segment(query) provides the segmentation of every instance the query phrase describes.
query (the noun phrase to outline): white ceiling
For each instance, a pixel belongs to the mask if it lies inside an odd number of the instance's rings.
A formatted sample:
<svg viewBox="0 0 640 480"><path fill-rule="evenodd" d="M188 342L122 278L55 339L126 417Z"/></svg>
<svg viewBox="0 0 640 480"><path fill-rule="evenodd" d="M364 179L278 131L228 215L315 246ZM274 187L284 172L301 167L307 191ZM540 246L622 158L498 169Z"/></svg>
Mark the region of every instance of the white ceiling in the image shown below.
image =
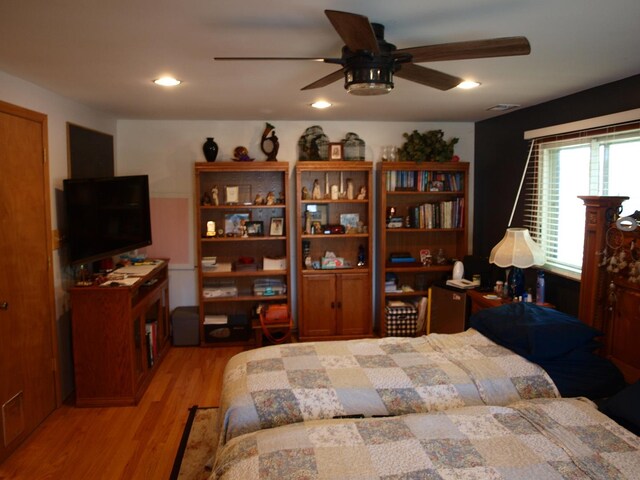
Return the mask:
<svg viewBox="0 0 640 480"><path fill-rule="evenodd" d="M122 119L305 120L476 121L500 114L486 109L502 102L526 107L640 73L640 0L353 0L314 2L302 0L0 0L0 70ZM342 42L324 14L326 8L363 14L386 27L385 38L399 48L523 34L530 40L532 52L528 56L428 63L422 65L483 83L479 88L469 91L454 89L443 92L398 78L391 94L375 97L357 97L347 94L340 81L319 90L301 91L300 88L336 70L336 65L300 61L214 62L213 56L260 56L339 57ZM155 86L150 80L169 73L185 82L172 90ZM334 108L313 112L308 105L319 98L333 102Z"/></svg>

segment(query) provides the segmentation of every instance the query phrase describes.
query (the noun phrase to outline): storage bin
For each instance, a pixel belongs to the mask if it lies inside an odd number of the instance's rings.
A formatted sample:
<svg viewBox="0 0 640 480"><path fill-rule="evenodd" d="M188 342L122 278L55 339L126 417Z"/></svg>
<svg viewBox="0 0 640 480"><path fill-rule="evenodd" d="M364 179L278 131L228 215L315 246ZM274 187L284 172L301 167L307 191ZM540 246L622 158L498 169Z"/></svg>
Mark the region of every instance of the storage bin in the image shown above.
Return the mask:
<svg viewBox="0 0 640 480"><path fill-rule="evenodd" d="M416 334L417 326L418 312L414 305L406 304L401 306L392 306L388 305L385 307L386 327L386 336L396 336L400 337L413 336Z"/></svg>
<svg viewBox="0 0 640 480"><path fill-rule="evenodd" d="M199 336L199 312L197 307L182 306L174 309L171 316L172 328L172 344L175 346L190 346L199 345L200 341Z"/></svg>

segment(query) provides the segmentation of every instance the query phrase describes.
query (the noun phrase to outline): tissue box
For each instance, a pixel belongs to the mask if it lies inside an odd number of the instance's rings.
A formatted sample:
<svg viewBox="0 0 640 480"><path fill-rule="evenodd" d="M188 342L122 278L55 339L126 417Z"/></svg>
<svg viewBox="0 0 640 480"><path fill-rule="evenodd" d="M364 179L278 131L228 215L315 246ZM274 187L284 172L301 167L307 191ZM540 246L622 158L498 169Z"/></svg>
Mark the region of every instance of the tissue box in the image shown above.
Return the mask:
<svg viewBox="0 0 640 480"><path fill-rule="evenodd" d="M321 262L321 269L331 269L340 268L344 267L344 258L340 257L322 257Z"/></svg>

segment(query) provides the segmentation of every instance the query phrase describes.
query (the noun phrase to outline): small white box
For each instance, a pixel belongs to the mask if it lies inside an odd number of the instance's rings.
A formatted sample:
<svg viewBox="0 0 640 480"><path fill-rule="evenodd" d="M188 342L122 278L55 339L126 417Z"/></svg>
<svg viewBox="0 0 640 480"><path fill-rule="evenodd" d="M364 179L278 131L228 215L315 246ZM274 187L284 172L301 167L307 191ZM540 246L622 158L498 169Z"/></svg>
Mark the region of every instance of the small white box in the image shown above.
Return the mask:
<svg viewBox="0 0 640 480"><path fill-rule="evenodd" d="M286 257L263 257L263 270L287 270L287 261Z"/></svg>

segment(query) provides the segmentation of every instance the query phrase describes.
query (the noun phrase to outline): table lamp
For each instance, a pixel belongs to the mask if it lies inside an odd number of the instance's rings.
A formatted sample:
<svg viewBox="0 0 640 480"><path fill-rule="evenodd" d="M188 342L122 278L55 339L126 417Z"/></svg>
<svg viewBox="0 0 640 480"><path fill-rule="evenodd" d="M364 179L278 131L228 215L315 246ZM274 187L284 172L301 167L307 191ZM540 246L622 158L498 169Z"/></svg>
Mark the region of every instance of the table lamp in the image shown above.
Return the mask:
<svg viewBox="0 0 640 480"><path fill-rule="evenodd" d="M531 237L528 229L522 228L507 228L504 238L492 249L489 259L489 262L494 264L502 268L511 268L509 275L508 282L511 291L514 297L523 295L525 290L524 283L524 273L522 269L534 266L539 266L545 264L545 255L540 247Z"/></svg>
<svg viewBox="0 0 640 480"><path fill-rule="evenodd" d="M493 248L488 261L502 268L511 268L508 279L509 290L514 298L523 295L525 291L523 268L528 268L532 266L540 266L544 264L546 259L545 254L541 248L531 237L528 229L510 227L521 192L534 144L532 142L526 162L505 235L501 241Z"/></svg>

